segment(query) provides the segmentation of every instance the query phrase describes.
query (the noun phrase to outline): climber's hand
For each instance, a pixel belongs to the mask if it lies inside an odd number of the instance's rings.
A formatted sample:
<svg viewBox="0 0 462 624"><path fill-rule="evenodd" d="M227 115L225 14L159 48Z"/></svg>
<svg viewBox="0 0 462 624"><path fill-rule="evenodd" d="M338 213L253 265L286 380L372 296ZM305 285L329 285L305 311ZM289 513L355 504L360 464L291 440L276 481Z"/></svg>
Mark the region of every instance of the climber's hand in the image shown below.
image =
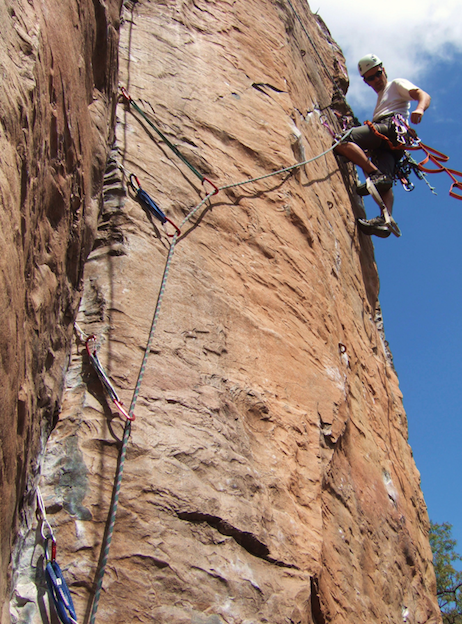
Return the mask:
<svg viewBox="0 0 462 624"><path fill-rule="evenodd" d="M418 124L421 122L424 112L424 111L418 108L416 110L411 113L411 122L414 124Z"/></svg>

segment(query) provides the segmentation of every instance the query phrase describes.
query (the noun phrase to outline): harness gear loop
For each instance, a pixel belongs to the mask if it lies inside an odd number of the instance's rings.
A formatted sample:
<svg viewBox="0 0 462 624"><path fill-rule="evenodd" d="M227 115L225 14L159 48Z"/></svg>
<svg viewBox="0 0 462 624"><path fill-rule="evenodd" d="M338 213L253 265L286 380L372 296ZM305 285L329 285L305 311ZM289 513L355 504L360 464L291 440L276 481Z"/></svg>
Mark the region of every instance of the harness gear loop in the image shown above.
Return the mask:
<svg viewBox="0 0 462 624"><path fill-rule="evenodd" d="M168 237L173 238L174 234L169 234L165 225L168 222L174 227L178 236L181 235L181 231L173 221L167 217L151 197L149 196L147 192L142 189L138 178L134 174L130 174L129 179L129 183L136 194L136 198L155 216L160 220L165 232Z"/></svg>
<svg viewBox="0 0 462 624"><path fill-rule="evenodd" d="M375 135L383 140L386 144L387 148L388 148L394 151L403 151L403 145L394 145L388 137L378 131L373 122L366 120L363 125L367 125Z"/></svg>
<svg viewBox="0 0 462 624"><path fill-rule="evenodd" d="M135 416L128 413L124 407L122 402L119 398L112 384L102 366L97 355L96 348L96 335L92 335L87 338L86 344L86 348L90 361L96 372L102 384L106 390L114 404L115 404L118 410L126 419L131 421L135 419Z"/></svg>

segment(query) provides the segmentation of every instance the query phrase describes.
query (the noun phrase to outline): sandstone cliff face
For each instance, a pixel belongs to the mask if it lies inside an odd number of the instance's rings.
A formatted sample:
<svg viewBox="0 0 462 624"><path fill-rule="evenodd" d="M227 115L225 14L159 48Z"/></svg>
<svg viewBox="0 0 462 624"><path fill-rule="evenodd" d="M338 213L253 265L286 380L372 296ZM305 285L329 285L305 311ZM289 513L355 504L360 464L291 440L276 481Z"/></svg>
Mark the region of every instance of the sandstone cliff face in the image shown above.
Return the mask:
<svg viewBox="0 0 462 624"><path fill-rule="evenodd" d="M397 380L376 321L378 285L371 242L356 233L355 216L361 208L345 185L348 180L331 153L297 171L224 191L212 197L184 227L172 258L158 322L137 404L126 460L118 514L97 617L97 622L254 623L439 623L427 530L428 519L407 437L406 421ZM126 4L120 46L120 82L188 161L218 186L257 177L319 154L332 144L316 110L330 105L334 89L330 76L344 85L341 54L303 2L294 4L304 29L287 1L240 0L144 2ZM121 174L133 173L171 220L178 224L206 193L198 178L169 149L145 120L121 102L117 109L116 142L105 177L104 204L93 249L85 266L84 288L59 421L49 439L42 463L41 487L58 543L58 559L71 589L80 622L87 621L124 425L89 364L84 345L85 335L97 334L100 358L126 406L130 404L159 291L170 243L158 221L143 210ZM40 623L44 607L43 556L33 523L18 558L12 620Z"/></svg>
<svg viewBox="0 0 462 624"><path fill-rule="evenodd" d="M0 260L0 345L2 382L0 392L2 419L0 451L0 519L2 530L0 558L0 604L4 605L2 623L8 620L8 568L18 520L18 509L29 506L28 493L38 469L37 458L41 445L41 436L57 419L74 318L79 304L84 261L92 246L98 213L98 205L114 110L117 70L119 0L98 1L82 0L62 3L48 0L42 2L3 0L0 4L0 30L2 41L0 52L2 87L0 91L0 233L2 254Z"/></svg>

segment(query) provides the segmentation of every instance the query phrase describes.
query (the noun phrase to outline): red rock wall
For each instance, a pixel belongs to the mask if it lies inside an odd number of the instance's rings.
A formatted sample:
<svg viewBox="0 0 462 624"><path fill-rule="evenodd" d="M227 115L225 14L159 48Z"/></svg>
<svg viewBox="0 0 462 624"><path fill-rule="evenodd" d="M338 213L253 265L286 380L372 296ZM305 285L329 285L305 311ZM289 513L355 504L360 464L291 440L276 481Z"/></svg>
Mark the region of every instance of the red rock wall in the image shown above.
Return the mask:
<svg viewBox="0 0 462 624"><path fill-rule="evenodd" d="M428 536L428 519L407 437L406 419L397 380L377 317L378 282L371 241L356 232L355 218L363 208L351 190L353 168L340 167L331 152L296 172L229 189L211 198L182 231L170 267L159 319L135 412L127 454L118 515L97 616L97 622L166 622L202 624L439 623ZM329 105L335 90L331 78L345 84L342 55L303 2L294 2L305 31L286 1L143 1L126 5L121 33L120 81L162 131L199 170L219 186L260 176L324 152L332 143L315 110ZM62 410L42 460L41 487L58 543L58 559L72 592L79 621L87 621L124 425L88 362L82 335L97 334L101 360L125 404L129 406L145 347L170 244L158 221L144 211L122 179L121 167L134 175L176 224L205 196L199 180L171 151L146 122L121 103L117 110L117 142L105 178L104 203L95 243L85 268L83 296L77 322L83 333L73 344ZM45 588L34 523L18 556L12 620L39 622Z"/></svg>
<svg viewBox="0 0 462 624"><path fill-rule="evenodd" d="M4 604L8 592L11 549L16 537L19 512L31 504L28 492L38 471L37 458L41 445L41 436L57 422L73 322L79 302L84 262L91 248L97 221L99 199L109 140L112 134L116 85L120 0L103 2L86 0L30 2L3 0L0 4L0 14L2 87L0 91L1 124L0 129L0 233L2 254L0 260L0 331L1 377L0 400L2 415L0 454L1 485L0 496L0 519L2 530L0 557L0 604ZM8 600L3 612L2 622L7 622Z"/></svg>

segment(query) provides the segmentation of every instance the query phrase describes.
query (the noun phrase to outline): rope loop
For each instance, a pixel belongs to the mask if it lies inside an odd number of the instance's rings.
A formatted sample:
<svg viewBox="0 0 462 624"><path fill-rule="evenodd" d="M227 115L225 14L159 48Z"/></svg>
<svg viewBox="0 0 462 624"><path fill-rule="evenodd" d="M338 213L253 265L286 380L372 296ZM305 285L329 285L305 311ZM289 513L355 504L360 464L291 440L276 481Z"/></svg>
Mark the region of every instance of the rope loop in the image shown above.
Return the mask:
<svg viewBox="0 0 462 624"><path fill-rule="evenodd" d="M462 191L462 182L456 181L451 186L449 193L450 196L456 199L462 200L462 195L454 192L453 189L455 188L461 191Z"/></svg>
<svg viewBox="0 0 462 624"><path fill-rule="evenodd" d="M418 147L407 148L413 150L422 149L426 155L424 159L417 165L420 171L431 174L445 172L449 175L452 180L452 184L449 191L449 196L462 201L462 195L458 193L453 189L462 190L462 181L456 178L462 178L462 172L454 169L447 168L443 163L448 162L449 156L421 142ZM428 162L432 162L435 166L435 168L425 167Z"/></svg>

